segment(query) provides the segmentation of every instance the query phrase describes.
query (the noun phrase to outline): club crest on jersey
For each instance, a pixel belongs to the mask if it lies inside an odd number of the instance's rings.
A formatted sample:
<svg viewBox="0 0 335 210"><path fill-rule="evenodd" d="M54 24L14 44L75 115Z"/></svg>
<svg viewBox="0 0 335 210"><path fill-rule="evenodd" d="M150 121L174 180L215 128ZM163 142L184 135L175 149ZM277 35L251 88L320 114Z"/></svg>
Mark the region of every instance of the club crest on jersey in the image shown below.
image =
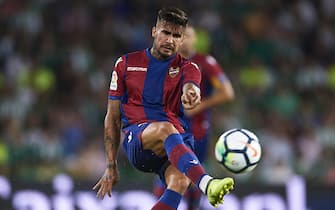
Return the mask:
<svg viewBox="0 0 335 210"><path fill-rule="evenodd" d="M169 73L168 71L170 77L173 78L177 76L180 70L180 68L179 67L173 68L175 67L170 67L169 69Z"/></svg>

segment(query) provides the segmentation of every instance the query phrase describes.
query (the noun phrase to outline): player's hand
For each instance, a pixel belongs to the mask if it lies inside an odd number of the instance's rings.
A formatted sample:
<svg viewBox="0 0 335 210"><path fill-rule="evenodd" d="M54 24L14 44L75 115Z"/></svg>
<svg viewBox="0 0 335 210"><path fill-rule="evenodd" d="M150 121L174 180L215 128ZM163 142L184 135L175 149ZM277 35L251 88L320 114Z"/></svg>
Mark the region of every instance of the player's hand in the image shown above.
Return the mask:
<svg viewBox="0 0 335 210"><path fill-rule="evenodd" d="M185 110L189 110L194 108L198 105L200 104L201 100L199 88L193 85L189 87L184 89L183 93L181 97L181 100Z"/></svg>
<svg viewBox="0 0 335 210"><path fill-rule="evenodd" d="M114 168L107 168L104 173L103 175L97 183L93 188L93 190L99 189L97 193L97 197L102 200L107 193L109 197L111 197L112 191L113 186L118 182L119 178L119 173L116 167Z"/></svg>
<svg viewBox="0 0 335 210"><path fill-rule="evenodd" d="M186 115L186 116L191 117L192 117L197 114L201 112L203 109L202 103L204 102L201 102L201 103L192 109L185 109L184 111Z"/></svg>

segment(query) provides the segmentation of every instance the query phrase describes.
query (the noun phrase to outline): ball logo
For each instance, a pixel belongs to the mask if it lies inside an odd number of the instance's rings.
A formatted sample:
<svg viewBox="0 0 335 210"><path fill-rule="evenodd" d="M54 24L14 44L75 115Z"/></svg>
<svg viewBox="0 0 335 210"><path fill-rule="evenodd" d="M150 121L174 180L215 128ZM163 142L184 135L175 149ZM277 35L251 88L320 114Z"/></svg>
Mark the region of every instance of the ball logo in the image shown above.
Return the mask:
<svg viewBox="0 0 335 210"><path fill-rule="evenodd" d="M170 77L173 78L177 76L180 70L180 68L178 67L175 68L171 67L169 68L169 72L168 72Z"/></svg>
<svg viewBox="0 0 335 210"><path fill-rule="evenodd" d="M235 160L232 160L231 163L232 165L237 166L239 165L239 162Z"/></svg>
<svg viewBox="0 0 335 210"><path fill-rule="evenodd" d="M240 141L240 142L250 149L252 150L252 155L253 157L257 157L258 156L258 152L256 148L249 143L242 141Z"/></svg>

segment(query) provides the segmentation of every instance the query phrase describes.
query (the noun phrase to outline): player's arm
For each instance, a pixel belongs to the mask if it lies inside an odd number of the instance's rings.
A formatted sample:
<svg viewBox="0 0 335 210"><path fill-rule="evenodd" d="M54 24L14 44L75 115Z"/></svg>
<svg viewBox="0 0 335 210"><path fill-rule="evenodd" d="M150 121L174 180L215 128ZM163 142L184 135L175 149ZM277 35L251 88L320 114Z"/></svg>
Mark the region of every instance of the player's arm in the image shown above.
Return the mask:
<svg viewBox="0 0 335 210"><path fill-rule="evenodd" d="M117 164L117 154L120 142L121 121L120 106L120 100L108 100L108 105L107 112L105 117L104 126L104 141L106 154L107 166L108 169L112 168L116 168Z"/></svg>
<svg viewBox="0 0 335 210"><path fill-rule="evenodd" d="M99 189L96 196L102 200L107 193L110 198L112 191L112 189L119 179L119 173L117 167L117 158L118 150L120 143L121 117L120 119L120 100L109 100L108 103L107 113L105 117L104 126L104 141L106 156L106 169L103 175L98 182L93 188L92 190Z"/></svg>
<svg viewBox="0 0 335 210"><path fill-rule="evenodd" d="M121 56L116 62L114 70L112 73L108 99L107 111L104 122L104 141L106 156L106 169L104 173L98 182L93 188L93 190L98 189L97 196L102 199L105 195L111 196L112 189L115 184L119 179L119 175L117 167L117 159L118 149L120 144L121 122L121 102L120 100L124 92L123 71L125 67L125 63L123 58Z"/></svg>
<svg viewBox="0 0 335 210"><path fill-rule="evenodd" d="M181 101L185 110L189 110L193 109L198 105L200 104L201 100L200 87L199 89L201 79L201 75L200 71L198 67L195 63L191 62L188 62L184 67L184 80L183 84L182 91Z"/></svg>

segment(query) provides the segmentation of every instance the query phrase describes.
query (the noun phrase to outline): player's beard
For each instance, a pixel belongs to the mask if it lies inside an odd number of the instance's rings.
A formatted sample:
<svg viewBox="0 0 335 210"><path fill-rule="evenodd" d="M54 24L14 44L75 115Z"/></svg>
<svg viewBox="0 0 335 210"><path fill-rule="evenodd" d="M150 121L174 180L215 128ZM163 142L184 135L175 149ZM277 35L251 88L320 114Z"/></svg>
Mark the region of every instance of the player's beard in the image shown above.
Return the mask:
<svg viewBox="0 0 335 210"><path fill-rule="evenodd" d="M154 42L152 47L152 51L151 52L154 57L159 60L163 60L167 59L172 56L172 55L176 53L176 47L174 46L164 44L162 45L158 45L158 44Z"/></svg>
<svg viewBox="0 0 335 210"><path fill-rule="evenodd" d="M169 58L170 57L174 54L176 53L175 47L171 46L169 46L161 45L159 48L158 53L159 51L160 57L161 57L165 59Z"/></svg>

